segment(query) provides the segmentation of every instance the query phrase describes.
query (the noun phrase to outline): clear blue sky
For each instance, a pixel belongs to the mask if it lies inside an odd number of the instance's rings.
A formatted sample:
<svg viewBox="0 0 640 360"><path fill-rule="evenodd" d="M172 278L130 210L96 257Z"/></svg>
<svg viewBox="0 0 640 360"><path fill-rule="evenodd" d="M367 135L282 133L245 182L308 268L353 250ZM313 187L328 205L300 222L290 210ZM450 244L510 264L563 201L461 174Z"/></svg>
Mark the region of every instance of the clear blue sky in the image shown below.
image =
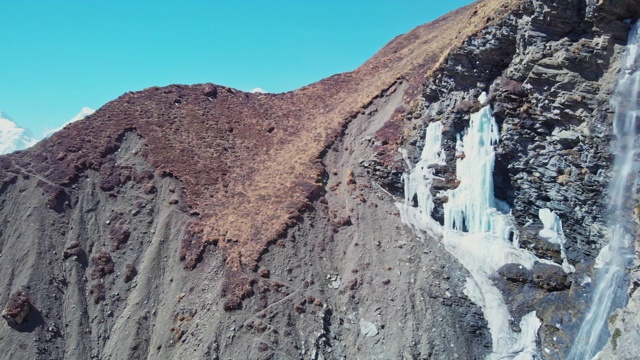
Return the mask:
<svg viewBox="0 0 640 360"><path fill-rule="evenodd" d="M469 0L333 0L161 1L66 1L0 0L0 47L0 108L22 126L29 127L37 137L45 129L59 126L75 115L84 106L96 108L128 91L176 83L189 84L211 82L247 91L259 87L271 92L289 91L336 73L354 70L394 37L456 8L473 2Z"/></svg>

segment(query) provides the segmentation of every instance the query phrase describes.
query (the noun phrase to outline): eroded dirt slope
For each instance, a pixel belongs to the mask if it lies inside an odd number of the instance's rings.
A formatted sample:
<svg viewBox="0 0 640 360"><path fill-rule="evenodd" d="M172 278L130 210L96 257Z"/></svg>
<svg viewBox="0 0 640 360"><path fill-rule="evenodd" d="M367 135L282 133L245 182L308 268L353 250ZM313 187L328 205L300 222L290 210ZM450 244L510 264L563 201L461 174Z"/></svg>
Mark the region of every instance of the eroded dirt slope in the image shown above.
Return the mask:
<svg viewBox="0 0 640 360"><path fill-rule="evenodd" d="M323 152L339 135L345 125L377 96L381 95L399 79L404 78L409 85L405 102L419 92L420 85L452 48L493 21L497 21L519 2L487 0L460 9L395 39L357 70L333 76L292 92L281 94L249 94L210 84L187 86L177 85L128 93L104 106L88 119L72 125L27 151L2 158L0 174L3 189L25 170L37 174L55 185L69 186L83 180L88 169L98 171L102 178L116 178L126 171L114 163L110 155L118 146L124 133L133 129L146 141L142 154L159 173L169 175L185 183L188 210L193 215L181 251L185 267L192 268L200 261L206 244L215 245L224 252L227 265L236 284L228 293L230 309L236 307L249 288L243 272L255 270L258 260L268 245L295 223L301 212L322 188L323 168L319 162ZM53 204L68 195L58 188L45 186ZM106 192L120 185L117 181L107 180ZM399 126L387 130L399 132Z"/></svg>

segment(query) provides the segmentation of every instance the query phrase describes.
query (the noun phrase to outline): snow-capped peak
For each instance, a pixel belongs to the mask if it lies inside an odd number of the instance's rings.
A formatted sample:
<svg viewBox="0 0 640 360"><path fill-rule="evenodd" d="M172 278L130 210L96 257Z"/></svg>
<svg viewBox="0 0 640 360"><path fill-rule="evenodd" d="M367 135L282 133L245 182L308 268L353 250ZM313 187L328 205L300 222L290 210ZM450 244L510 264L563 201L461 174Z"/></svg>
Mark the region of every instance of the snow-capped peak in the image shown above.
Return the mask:
<svg viewBox="0 0 640 360"><path fill-rule="evenodd" d="M11 121L13 121L13 119L5 112L1 110L0 111L0 118L3 119Z"/></svg>
<svg viewBox="0 0 640 360"><path fill-rule="evenodd" d="M66 125L73 122L84 119L86 117L94 113L96 111L95 110L88 107L83 107L79 113L71 119L64 125Z"/></svg>
<svg viewBox="0 0 640 360"><path fill-rule="evenodd" d="M261 93L263 94L268 92L258 87L250 91L250 93Z"/></svg>
<svg viewBox="0 0 640 360"><path fill-rule="evenodd" d="M5 154L24 149L34 145L37 141L29 129L23 128L14 122L12 120L6 113L0 111L0 154Z"/></svg>
<svg viewBox="0 0 640 360"><path fill-rule="evenodd" d="M45 130L43 134L45 138L56 132L60 130L69 124L83 119L88 116L94 113L96 111L88 107L83 107L79 113L71 119L61 126L55 129L49 130Z"/></svg>

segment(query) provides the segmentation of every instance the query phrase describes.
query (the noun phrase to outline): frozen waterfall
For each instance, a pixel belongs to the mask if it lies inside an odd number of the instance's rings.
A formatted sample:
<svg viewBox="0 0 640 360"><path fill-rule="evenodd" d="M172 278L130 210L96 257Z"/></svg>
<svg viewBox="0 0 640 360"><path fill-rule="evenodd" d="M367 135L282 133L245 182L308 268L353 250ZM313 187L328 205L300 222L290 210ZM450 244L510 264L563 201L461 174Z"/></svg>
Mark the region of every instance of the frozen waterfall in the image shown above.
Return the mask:
<svg viewBox="0 0 640 360"><path fill-rule="evenodd" d="M576 360L591 359L603 347L610 335L606 325L610 313L616 307L623 306L627 299L626 267L633 261L633 232L630 217L632 208L628 202L634 193L638 170L638 163L634 159L636 154L638 131L637 120L640 116L640 27L638 21L629 34L628 43L615 93L611 103L615 111L613 130L618 148L613 167L612 177L609 187L610 200L609 205L610 216L609 225L609 242L601 251L596 260L596 287L592 295L592 302L586 314L568 357Z"/></svg>
<svg viewBox="0 0 640 360"><path fill-rule="evenodd" d="M425 136L425 145L422 151L420 160L415 166L411 172L402 176L404 187L405 202L399 209L401 213L401 217L406 224L413 227L417 234L421 235L423 231L433 236L437 236L442 233L439 231L437 222L430 217L434 206L431 191L431 186L435 178L432 166L445 163L444 154L441 148L442 122L433 122L428 126ZM401 150L408 166L412 167L406 155L406 153Z"/></svg>
<svg viewBox="0 0 640 360"><path fill-rule="evenodd" d="M447 192L448 200L444 207L444 225L446 229L465 231L472 233L489 232L504 239L512 238L515 233L515 228L511 223L512 218L499 213L495 207L493 172L495 161L495 153L494 146L499 142L499 134L498 127L492 115L491 108L487 106L476 113L471 114L470 124L467 133L458 149L459 155L456 163L457 177L460 183L457 189Z"/></svg>
<svg viewBox="0 0 640 360"><path fill-rule="evenodd" d="M533 311L519 320L520 333L513 331L511 325L514 321L499 289L495 287L492 278L498 276L498 270L507 263L517 264L531 270L535 262L558 265L547 260L538 259L532 252L518 247L518 235L513 216L509 213L497 209L494 194L493 173L495 161L495 146L499 141L499 130L489 105L472 114L465 136L458 138L456 150L456 167L458 187L440 194L449 199L444 205L444 227L431 218L433 203L431 185L436 177L433 170L434 165L446 163L441 147L442 122L433 122L428 125L425 136L425 145L420 160L410 173L403 175L405 190L405 203L398 204L403 222L411 226L421 238L424 233L441 238L445 247L470 273L463 292L483 310L492 338L492 351L488 359L534 359L539 353L536 344L537 331L541 323ZM551 221L545 234L554 241L564 244L561 223L555 214L544 212L544 221ZM565 264L568 271L574 270L570 265Z"/></svg>

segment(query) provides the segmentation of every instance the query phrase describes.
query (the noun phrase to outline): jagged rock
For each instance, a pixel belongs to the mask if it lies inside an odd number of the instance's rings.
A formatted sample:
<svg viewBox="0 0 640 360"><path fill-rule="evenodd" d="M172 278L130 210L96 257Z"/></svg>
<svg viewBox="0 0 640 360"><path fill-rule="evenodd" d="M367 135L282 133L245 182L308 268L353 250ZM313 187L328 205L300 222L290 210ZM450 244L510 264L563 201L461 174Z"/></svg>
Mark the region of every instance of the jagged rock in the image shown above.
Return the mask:
<svg viewBox="0 0 640 360"><path fill-rule="evenodd" d="M630 296L629 302L626 307L617 310L611 315L607 324L611 337L603 349L595 359L600 360L629 360L637 358L637 348L640 341L640 294L637 290L640 285L640 275L636 266L632 276L636 278L631 287L632 292Z"/></svg>
<svg viewBox="0 0 640 360"><path fill-rule="evenodd" d="M520 242L522 247L530 250L539 258L552 261L558 264L562 264L561 249L559 244L549 242L549 241L540 238L538 234L541 228L537 227L531 228L522 228L520 234Z"/></svg>
<svg viewBox="0 0 640 360"><path fill-rule="evenodd" d="M523 266L518 264L506 264L498 270L498 273L506 279L506 280L519 283L526 283L531 281L531 272Z"/></svg>
<svg viewBox="0 0 640 360"><path fill-rule="evenodd" d="M539 287L547 291L559 291L567 289L571 286L571 282L569 280L567 275L560 266L557 266L536 262L531 270L533 282L535 284Z"/></svg>
<svg viewBox="0 0 640 360"><path fill-rule="evenodd" d="M599 18L603 17L629 19L637 19L640 15L640 9L637 0L587 0L587 4L588 16Z"/></svg>
<svg viewBox="0 0 640 360"><path fill-rule="evenodd" d="M561 145L563 149L569 149L573 148L579 144L580 140L578 132L566 130L562 130L554 134L555 140Z"/></svg>
<svg viewBox="0 0 640 360"><path fill-rule="evenodd" d="M10 324L21 324L27 316L31 310L31 306L30 301L26 293L21 291L17 291L10 296L2 312L2 317Z"/></svg>
<svg viewBox="0 0 640 360"><path fill-rule="evenodd" d="M377 335L378 334L378 330L376 326L372 323L361 318L359 324L361 333L366 337L373 337Z"/></svg>

